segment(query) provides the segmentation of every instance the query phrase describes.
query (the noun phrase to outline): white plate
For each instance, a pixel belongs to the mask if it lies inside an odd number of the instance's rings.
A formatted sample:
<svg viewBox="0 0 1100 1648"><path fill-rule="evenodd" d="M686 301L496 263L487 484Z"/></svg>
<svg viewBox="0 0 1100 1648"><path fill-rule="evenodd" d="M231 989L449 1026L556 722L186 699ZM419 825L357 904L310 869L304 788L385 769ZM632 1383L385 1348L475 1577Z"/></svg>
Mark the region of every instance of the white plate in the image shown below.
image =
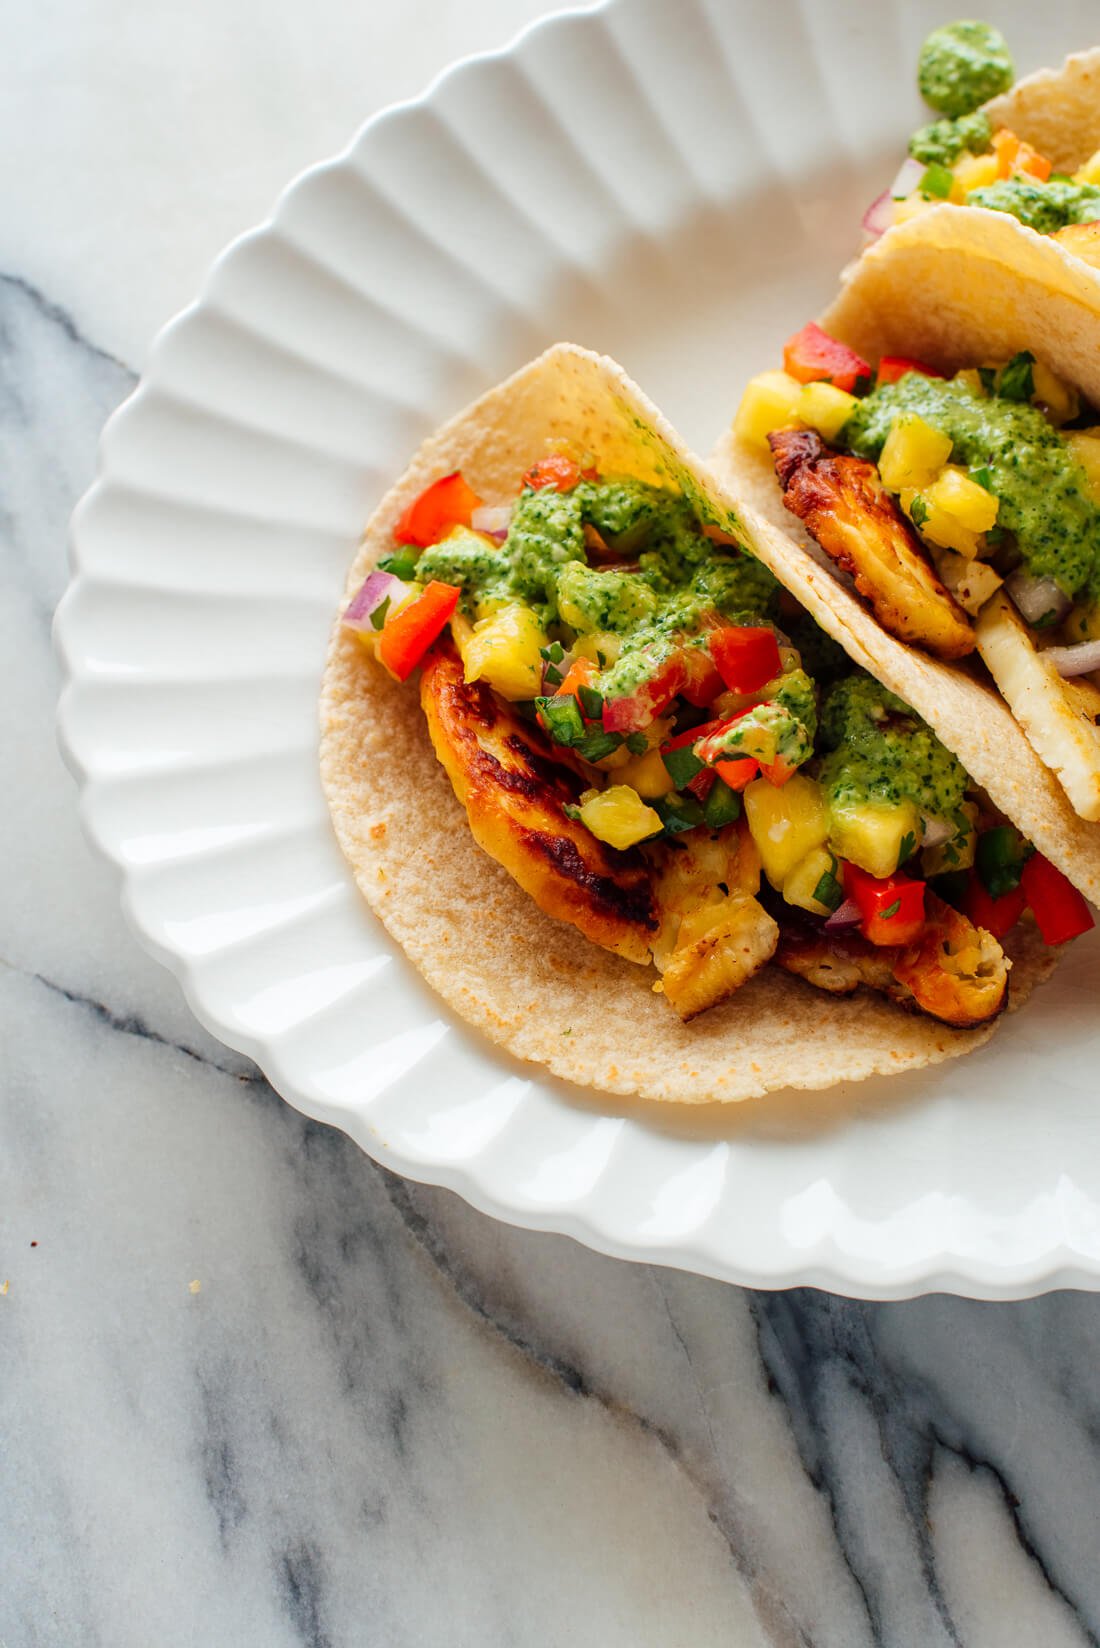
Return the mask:
<svg viewBox="0 0 1100 1648"><path fill-rule="evenodd" d="M1100 1160L1095 1013L1100 944L1081 944L1060 976L981 1053L922 1074L687 1116L575 1092L501 1056L448 1016L362 905L330 833L316 769L316 693L328 629L362 522L422 437L465 401L559 337L614 353L703 451L729 416L745 374L773 362L778 344L829 297L863 205L890 173L920 109L908 89L919 41L940 7L623 0L535 27L506 52L459 66L418 101L372 120L344 155L297 180L266 225L220 258L197 305L163 333L142 386L106 429L100 477L73 522L75 579L60 608L56 633L69 676L60 719L90 837L122 869L124 905L142 941L176 973L203 1023L259 1063L282 1094L305 1112L342 1128L387 1166L455 1189L479 1207L517 1223L566 1232L600 1249L768 1287L807 1282L865 1296L898 1297L935 1288L1006 1298L1053 1286L1100 1286ZM1026 68L1091 41L1090 6L1019 6L997 9Z"/></svg>

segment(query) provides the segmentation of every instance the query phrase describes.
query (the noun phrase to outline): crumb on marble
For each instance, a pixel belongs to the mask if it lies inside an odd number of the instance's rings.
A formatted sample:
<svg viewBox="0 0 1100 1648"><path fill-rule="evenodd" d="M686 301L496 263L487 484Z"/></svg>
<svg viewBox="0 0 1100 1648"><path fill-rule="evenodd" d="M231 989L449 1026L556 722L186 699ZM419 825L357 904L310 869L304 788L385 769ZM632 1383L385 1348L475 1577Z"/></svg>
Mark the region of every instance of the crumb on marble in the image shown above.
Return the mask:
<svg viewBox="0 0 1100 1648"><path fill-rule="evenodd" d="M200 1279L192 1279L189 1284L189 1292L193 1295L199 1294L202 1285Z"/></svg>

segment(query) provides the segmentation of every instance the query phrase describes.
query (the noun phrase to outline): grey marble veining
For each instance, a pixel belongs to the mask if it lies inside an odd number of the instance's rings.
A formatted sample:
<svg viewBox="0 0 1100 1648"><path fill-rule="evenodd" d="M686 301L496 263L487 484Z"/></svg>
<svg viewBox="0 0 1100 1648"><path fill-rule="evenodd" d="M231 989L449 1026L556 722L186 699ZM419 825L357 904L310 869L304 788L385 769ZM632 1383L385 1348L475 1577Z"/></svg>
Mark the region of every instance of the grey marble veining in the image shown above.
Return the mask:
<svg viewBox="0 0 1100 1648"><path fill-rule="evenodd" d="M512 1648L711 1648L934 1648L1070 1648L1100 1642L1100 1298L1064 1294L1013 1306L934 1298L878 1307L810 1292L755 1294L653 1267L620 1265L559 1239L506 1229L444 1193L385 1174L341 1136L290 1111L255 1070L200 1029L171 978L141 953L123 925L112 875L85 848L51 728L58 680L48 623L65 578L66 518L91 476L100 425L135 380L131 368L93 340L60 299L13 267L0 277L0 697L5 775L0 841L0 1643L5 1648Z"/></svg>

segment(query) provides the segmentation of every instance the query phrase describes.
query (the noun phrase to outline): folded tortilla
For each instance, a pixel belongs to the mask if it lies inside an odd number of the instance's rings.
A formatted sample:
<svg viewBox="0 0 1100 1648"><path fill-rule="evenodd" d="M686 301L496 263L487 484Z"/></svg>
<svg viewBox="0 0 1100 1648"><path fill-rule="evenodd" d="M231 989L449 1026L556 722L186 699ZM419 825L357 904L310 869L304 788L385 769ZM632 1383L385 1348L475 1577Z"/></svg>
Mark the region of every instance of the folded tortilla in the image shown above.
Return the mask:
<svg viewBox="0 0 1100 1648"><path fill-rule="evenodd" d="M336 623L321 691L321 773L337 836L363 895L433 988L456 1013L507 1051L582 1086L679 1102L741 1101L784 1087L818 1089L846 1080L919 1067L974 1049L990 1037L994 1024L960 1032L866 992L835 999L769 965L730 999L685 1025L652 987L655 974L599 948L570 926L545 916L502 867L479 848L432 748L414 683L399 685ZM729 495L614 362L569 345L558 345L487 394L427 441L372 517L348 578L349 596L392 544L393 523L429 482L457 468L488 503L514 497L519 476L552 438L567 438L593 453L600 471L682 489L704 519L737 537L771 569L852 657L913 704L991 793L997 774L1016 768L1001 789L1005 811L1023 788L1039 798L1035 812L1049 839L1028 830L1059 863L1078 852L1078 822L1000 703L974 683L897 646L791 540ZM1011 943L1010 1004L1016 1007L1055 964L1033 928L1023 928ZM1100 892L1100 830L1092 872Z"/></svg>

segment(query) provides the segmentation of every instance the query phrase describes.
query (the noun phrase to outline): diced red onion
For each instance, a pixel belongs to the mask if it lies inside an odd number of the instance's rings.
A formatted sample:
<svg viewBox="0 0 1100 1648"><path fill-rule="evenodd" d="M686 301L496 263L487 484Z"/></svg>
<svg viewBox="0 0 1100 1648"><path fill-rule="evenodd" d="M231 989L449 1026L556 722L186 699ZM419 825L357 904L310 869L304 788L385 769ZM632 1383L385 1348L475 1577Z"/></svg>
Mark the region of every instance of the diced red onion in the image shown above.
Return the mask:
<svg viewBox="0 0 1100 1648"><path fill-rule="evenodd" d="M925 164L908 155L901 165L887 193L894 199L903 199L911 195L923 177L926 169Z"/></svg>
<svg viewBox="0 0 1100 1648"><path fill-rule="evenodd" d="M924 830L922 841L922 846L927 848L941 845L955 835L957 829L949 821L935 817L925 816L923 820Z"/></svg>
<svg viewBox="0 0 1100 1648"><path fill-rule="evenodd" d="M890 191L885 189L868 207L862 218L862 227L866 234L873 239L881 237L892 224L894 219L894 201Z"/></svg>
<svg viewBox="0 0 1100 1648"><path fill-rule="evenodd" d="M492 538L501 544L507 536L513 511L513 504L503 505L482 505L473 511L471 517L471 528Z"/></svg>
<svg viewBox="0 0 1100 1648"><path fill-rule="evenodd" d="M1009 575L1004 587L1020 614L1028 624L1052 623L1060 621L1072 607L1072 600L1050 576L1037 577L1020 568Z"/></svg>
<svg viewBox="0 0 1100 1648"><path fill-rule="evenodd" d="M371 620L387 599L392 603L387 612L402 604L411 592L411 586L392 574L377 570L370 573L347 607L342 620L343 626L358 634L376 634L376 627Z"/></svg>
<svg viewBox="0 0 1100 1648"><path fill-rule="evenodd" d="M1100 640L1092 640L1065 647L1052 647L1042 651L1042 657L1053 665L1061 676L1069 678L1100 670Z"/></svg>
<svg viewBox="0 0 1100 1648"><path fill-rule="evenodd" d="M825 932L839 932L849 930L858 926L862 919L862 914L858 905L853 899L846 899L825 921L824 928Z"/></svg>

